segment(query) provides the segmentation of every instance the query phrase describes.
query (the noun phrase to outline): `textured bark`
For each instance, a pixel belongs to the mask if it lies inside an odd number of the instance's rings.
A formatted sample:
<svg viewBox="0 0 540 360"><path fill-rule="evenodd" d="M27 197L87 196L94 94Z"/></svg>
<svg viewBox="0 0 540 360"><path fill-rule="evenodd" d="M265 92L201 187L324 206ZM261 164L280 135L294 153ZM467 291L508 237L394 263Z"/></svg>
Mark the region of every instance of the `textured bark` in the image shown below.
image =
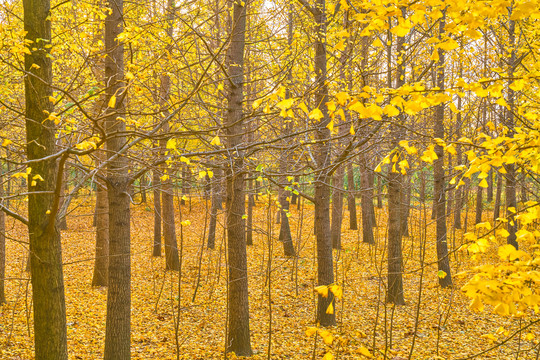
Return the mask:
<svg viewBox="0 0 540 360"><path fill-rule="evenodd" d="M130 359L131 274L130 261L130 191L129 163L127 157L121 155L110 161L107 170L107 178L109 209L109 262L106 327L104 356L104 360L125 360ZM116 134L107 138L107 148L109 156L115 154L122 149L126 142L126 137L118 134L125 131L126 126L121 117L124 112L123 98L125 89L124 74L124 45L116 40L119 34L123 32L123 0L110 0L107 5L111 9L105 21L105 83L109 85L106 90L107 104L111 103L110 98L116 95L116 102L112 108L107 108L106 128L107 134Z"/></svg>
<svg viewBox="0 0 540 360"><path fill-rule="evenodd" d="M514 164L505 164L506 176L505 174L506 184L505 190L506 202L507 230L510 234L507 238L507 243L518 249L517 236L516 237L517 227L517 222L515 219L515 214L517 211L516 186L516 170ZM515 92L510 86L513 80L515 67L517 66L515 44L515 20L509 20L508 28L508 34L509 38L508 49L510 49L510 55L508 59L508 87L507 89L508 97L507 101L508 107L506 119L506 125L510 131L507 136L511 137L514 133L515 120L513 115L516 113L515 100ZM512 15L512 5L509 9L509 19Z"/></svg>
<svg viewBox="0 0 540 360"><path fill-rule="evenodd" d="M360 162L361 178L361 201L362 225L363 243L373 244L375 243L373 229L371 209L369 204L370 200L369 193L371 192L368 173L366 158L364 153L361 153L359 157Z"/></svg>
<svg viewBox="0 0 540 360"><path fill-rule="evenodd" d="M109 241L109 217L108 200L106 184L104 181L98 180L96 184L96 247L94 268L92 282L92 286L108 286ZM100 150L98 154L100 161L103 161L107 158L105 152Z"/></svg>
<svg viewBox="0 0 540 360"><path fill-rule="evenodd" d="M503 183L503 178L502 174L498 173L497 174L497 186L494 205L493 218L494 223L496 223L498 218L500 217L500 212L501 202Z"/></svg>
<svg viewBox="0 0 540 360"><path fill-rule="evenodd" d="M67 183L68 177L67 168L65 167L63 172L62 173L63 180L62 183L60 195L59 209L61 209L64 203L65 199L65 195L67 191ZM67 230L68 226L67 225L67 216L64 214L63 216L59 217L58 222L58 229L61 230Z"/></svg>
<svg viewBox="0 0 540 360"><path fill-rule="evenodd" d="M347 200L349 215L349 230L357 230L358 228L355 191L356 193L354 178L354 174L352 162L349 162L347 168L347 188L348 186Z"/></svg>
<svg viewBox="0 0 540 360"><path fill-rule="evenodd" d="M390 165L387 176L388 182L388 238L387 242L388 246L388 285L386 301L398 305L404 305L404 301L402 271L402 247L401 224L401 195L403 180L403 175L398 171L393 171ZM395 149L399 148L399 142L402 136L402 130L398 124L392 124L390 130L390 135L392 143L391 148ZM405 70L403 62L398 62L396 74L396 89L405 83ZM398 37L396 47L397 54L396 58L404 57L403 50L405 39L402 37ZM387 61L390 69L392 60L392 51L391 41L390 39L387 48ZM388 71L387 78L387 87L392 88L392 74ZM399 123L403 125L405 118L402 112L397 119ZM392 34L388 31L389 40ZM401 12L404 13L403 7Z"/></svg>
<svg viewBox="0 0 540 360"><path fill-rule="evenodd" d="M55 137L55 123L46 119L53 110L49 97L53 95L51 87L52 79L52 62L48 46L51 41L50 4L49 0L23 0L25 38L30 44L30 54L24 54L24 65L26 73L24 77L25 93L26 146L27 160L36 160L32 164L32 176L40 175L45 181L36 181L35 186L28 180L28 225L30 249L31 276L34 323L35 359L40 360L46 359L57 360L67 359L67 339L65 302L60 234L56 224L59 190L57 180L59 165L55 158L44 159L56 152Z"/></svg>
<svg viewBox="0 0 540 360"><path fill-rule="evenodd" d="M483 188L479 186L477 188L476 204L475 211L475 224L481 223L482 222L483 202Z"/></svg>
<svg viewBox="0 0 540 360"><path fill-rule="evenodd" d="M245 209L244 180L244 156L235 149L243 140L244 125L243 108L244 66L244 57L246 26L246 12L248 0L243 7L240 3L233 3L233 18L231 24L231 41L228 51L228 59L230 82L228 93L227 115L225 119L225 130L229 154L227 173L227 187L226 216L228 251L228 316L226 350L228 352L232 351L238 356L250 356L252 352L250 341L248 287L247 258L243 217Z"/></svg>
<svg viewBox="0 0 540 360"><path fill-rule="evenodd" d="M402 197L401 212L400 225L402 237L409 237L409 233L408 220L410 211L411 191L411 185L410 176L406 175L404 181L404 185L402 191Z"/></svg>
<svg viewBox="0 0 540 360"><path fill-rule="evenodd" d="M249 181L248 184L247 204L248 208L247 208L246 231L246 244L249 245L253 245L253 209L255 201L254 199L254 195L252 194L251 181Z"/></svg>
<svg viewBox="0 0 540 360"><path fill-rule="evenodd" d="M493 201L493 178L493 172L491 169L488 173L487 182L488 183L486 200L489 204L490 203Z"/></svg>
<svg viewBox="0 0 540 360"><path fill-rule="evenodd" d="M325 9L325 0L316 0L314 9L315 31L315 52L314 65L316 81L315 103L324 116L316 124L316 138L319 142L315 149L318 172L315 181L314 202L315 212L315 231L317 247L318 285L329 285L334 282L334 278L331 235L330 230L330 177L326 170L330 162L331 149L329 140L331 136L330 131L327 127L330 120L326 103L328 102L327 66L326 47L326 31L327 21ZM330 293L326 298L318 294L317 321L322 326L331 326L336 324L335 313L328 314L327 309L329 305L333 304L334 300Z"/></svg>
<svg viewBox="0 0 540 360"><path fill-rule="evenodd" d="M333 249L342 249L341 240L341 230L343 215L343 195L344 195L342 190L343 186L344 171L343 166L339 166L335 172L333 178L333 185L334 189L332 199L332 206L331 229L331 233L332 245Z"/></svg>
<svg viewBox="0 0 540 360"><path fill-rule="evenodd" d="M5 291L5 257L6 253L5 234L5 213L2 211L0 211L0 306L6 302ZM0 198L4 197L4 185L0 183Z"/></svg>
<svg viewBox="0 0 540 360"><path fill-rule="evenodd" d="M447 240L446 209L445 175L444 166L444 150L442 146L436 145L434 150L438 157L434 162L434 188L436 208L436 230L437 248L438 270L445 273L445 276L438 276L440 286L444 288L452 286L452 279L449 261ZM445 113L445 104L442 103L435 108L435 117L434 134L436 138L445 139L444 121ZM445 74L444 70L445 60L445 51L439 47L438 52L439 60L437 68L437 87L443 92L445 88ZM443 10L443 16L439 21L439 39L443 38L445 31L446 10Z"/></svg>
<svg viewBox="0 0 540 360"><path fill-rule="evenodd" d="M161 189L160 191L161 184L160 175L158 170L154 169L152 173L153 196L154 202L153 201L154 212L153 210L154 218L154 232L152 252L152 256L159 257L161 256L161 248L162 226L161 203Z"/></svg>

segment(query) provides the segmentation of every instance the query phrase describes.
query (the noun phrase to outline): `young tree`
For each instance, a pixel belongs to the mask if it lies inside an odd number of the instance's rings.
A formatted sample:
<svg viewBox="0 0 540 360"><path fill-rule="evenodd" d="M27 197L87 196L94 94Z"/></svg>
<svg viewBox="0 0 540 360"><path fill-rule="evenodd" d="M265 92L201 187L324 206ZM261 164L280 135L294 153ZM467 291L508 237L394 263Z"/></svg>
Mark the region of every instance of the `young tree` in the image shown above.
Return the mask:
<svg viewBox="0 0 540 360"><path fill-rule="evenodd" d="M24 28L26 32L25 39L31 44L29 53L25 54L24 69L26 133L27 137L27 158L31 165L31 172L28 180L28 224L30 248L31 277L33 297L35 356L37 360L49 359L54 360L67 359L67 331L60 235L56 218L58 210L63 168L67 155L62 155L59 165L56 155L55 124L52 117L53 107L49 99L52 94L52 58L50 54L51 32L51 10L49 0L24 0Z"/></svg>
<svg viewBox="0 0 540 360"><path fill-rule="evenodd" d="M108 3L109 11L105 21L105 73L106 95L108 107L106 113L107 150L109 154L107 172L107 180L109 211L109 263L106 326L104 360L125 360L130 359L130 344L131 292L130 288L131 278L130 253L130 203L129 188L131 184L128 159L122 153L126 140L125 132L126 126L122 116L124 112L125 85L124 78L124 43L117 38L123 31L123 0L110 0Z"/></svg>
<svg viewBox="0 0 540 360"><path fill-rule="evenodd" d="M229 81L227 103L227 113L225 119L225 133L227 137L227 145L230 150L226 179L227 185L226 217L228 252L228 318L226 342L226 352L232 351L238 356L250 356L252 352L250 340L247 259L247 254L244 234L245 230L243 218L245 206L244 183L244 157L236 148L243 143L244 123L243 103L244 99L244 55L246 32L246 23L248 0L244 3L234 3L231 30L231 38L228 51Z"/></svg>

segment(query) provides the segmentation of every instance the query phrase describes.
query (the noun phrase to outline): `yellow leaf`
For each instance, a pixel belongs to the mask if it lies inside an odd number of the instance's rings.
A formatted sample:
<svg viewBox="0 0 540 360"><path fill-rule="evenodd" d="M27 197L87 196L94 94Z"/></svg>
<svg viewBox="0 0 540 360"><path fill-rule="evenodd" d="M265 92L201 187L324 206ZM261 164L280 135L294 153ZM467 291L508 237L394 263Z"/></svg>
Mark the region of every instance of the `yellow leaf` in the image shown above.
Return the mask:
<svg viewBox="0 0 540 360"><path fill-rule="evenodd" d="M327 297L328 295L328 286L324 285L321 285L314 288L314 290L319 294L324 297Z"/></svg>
<svg viewBox="0 0 540 360"><path fill-rule="evenodd" d="M260 106L264 99L262 98L260 99L258 99L253 102L252 107L253 109L257 109Z"/></svg>
<svg viewBox="0 0 540 360"><path fill-rule="evenodd" d="M390 117L394 117L399 115L400 113L399 109L391 105L386 105L384 109L384 113L388 115Z"/></svg>
<svg viewBox="0 0 540 360"><path fill-rule="evenodd" d="M220 91L224 90L224 88L223 84L219 84L217 88L218 91Z"/></svg>
<svg viewBox="0 0 540 360"><path fill-rule="evenodd" d="M12 141L8 139L4 139L3 143L2 141L2 146L7 146L13 143L12 142Z"/></svg>
<svg viewBox="0 0 540 360"><path fill-rule="evenodd" d="M485 178L479 183L480 188L481 187L486 188L488 187L488 184Z"/></svg>
<svg viewBox="0 0 540 360"><path fill-rule="evenodd" d="M357 351L357 352L366 357L371 358L373 357L371 353L366 347L362 346L360 346Z"/></svg>
<svg viewBox="0 0 540 360"><path fill-rule="evenodd" d="M336 298L341 299L342 297L343 291L341 287L341 286L335 284L330 286L330 290L334 295Z"/></svg>
<svg viewBox="0 0 540 360"><path fill-rule="evenodd" d="M326 353L322 359L323 360L333 360L334 358L333 354L329 352L327 353Z"/></svg>
<svg viewBox="0 0 540 360"><path fill-rule="evenodd" d="M485 335L481 335L481 338L487 339L492 341L496 341L497 339L494 335L490 334L483 334Z"/></svg>
<svg viewBox="0 0 540 360"><path fill-rule="evenodd" d="M199 179L204 178L206 175L206 171L202 170L204 171L199 171Z"/></svg>
<svg viewBox="0 0 540 360"><path fill-rule="evenodd" d="M350 130L350 134L353 135L355 135L355 132L353 124L351 124Z"/></svg>
<svg viewBox="0 0 540 360"><path fill-rule="evenodd" d="M114 95L113 94L109 100L108 105L109 108L114 108L116 104L116 96Z"/></svg>
<svg viewBox="0 0 540 360"><path fill-rule="evenodd" d="M306 105L305 106L305 102L304 104L303 102L299 104L298 107L303 111L304 111L305 114L308 114L309 112L309 111Z"/></svg>
<svg viewBox="0 0 540 360"><path fill-rule="evenodd" d="M339 92L335 94L335 98L336 98L338 103L343 106L344 105L345 105L350 98L350 95L346 92Z"/></svg>
<svg viewBox="0 0 540 360"><path fill-rule="evenodd" d="M332 314L334 313L334 309L332 301L327 308L326 313L328 314Z"/></svg>
<svg viewBox="0 0 540 360"><path fill-rule="evenodd" d="M276 104L277 107L282 110L286 110L290 108L293 104L294 102L294 98L288 98L290 99L285 99Z"/></svg>
<svg viewBox="0 0 540 360"><path fill-rule="evenodd" d="M213 171L209 170L207 170L207 174L210 179L213 178L214 174Z"/></svg>
<svg viewBox="0 0 540 360"><path fill-rule="evenodd" d="M308 337L311 336L317 332L317 328L315 327L308 327L306 330L306 334Z"/></svg>
<svg viewBox="0 0 540 360"><path fill-rule="evenodd" d="M332 344L333 340L333 336L331 332L327 330L320 330L318 334L322 337L324 342L328 345Z"/></svg>
<svg viewBox="0 0 540 360"><path fill-rule="evenodd" d="M219 146L221 145L220 139L217 135L211 140L210 145Z"/></svg>
<svg viewBox="0 0 540 360"><path fill-rule="evenodd" d="M484 310L484 306L479 296L477 295L471 302L469 306L470 309L474 311L481 312Z"/></svg>
<svg viewBox="0 0 540 360"><path fill-rule="evenodd" d="M126 80L130 81L134 79L134 75L130 72L127 72L125 75Z"/></svg>
<svg viewBox="0 0 540 360"><path fill-rule="evenodd" d="M377 47L383 47L383 45L380 39L378 37L373 41L372 46Z"/></svg>
<svg viewBox="0 0 540 360"><path fill-rule="evenodd" d="M310 112L309 117L310 119L319 120L324 117L324 116L320 109L316 108L317 109L314 109Z"/></svg>

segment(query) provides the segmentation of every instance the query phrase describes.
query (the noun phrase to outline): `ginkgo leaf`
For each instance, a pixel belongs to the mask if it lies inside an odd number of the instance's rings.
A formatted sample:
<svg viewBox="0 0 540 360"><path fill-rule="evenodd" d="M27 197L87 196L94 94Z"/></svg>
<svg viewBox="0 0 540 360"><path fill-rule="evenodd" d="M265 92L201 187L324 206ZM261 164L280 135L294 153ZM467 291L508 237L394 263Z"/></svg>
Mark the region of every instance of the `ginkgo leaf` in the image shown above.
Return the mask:
<svg viewBox="0 0 540 360"><path fill-rule="evenodd" d="M315 327L307 327L306 331L306 335L309 337L316 333L318 329Z"/></svg>
<svg viewBox="0 0 540 360"><path fill-rule="evenodd" d="M328 295L328 290L329 292L328 286L324 285L321 285L314 288L314 290L319 294L324 297L327 297Z"/></svg>
<svg viewBox="0 0 540 360"><path fill-rule="evenodd" d="M323 118L324 116L322 112L319 108L315 108L310 112L309 117L310 119L319 120Z"/></svg>
<svg viewBox="0 0 540 360"><path fill-rule="evenodd" d="M488 184L485 178L484 179L483 178L479 184L479 186L483 188L487 188L488 186Z"/></svg>
<svg viewBox="0 0 540 360"><path fill-rule="evenodd" d="M116 96L114 95L113 94L109 100L108 105L109 108L114 108L116 104Z"/></svg>
<svg viewBox="0 0 540 360"><path fill-rule="evenodd" d="M322 359L323 360L333 360L334 358L333 354L329 352L327 353L326 353Z"/></svg>
<svg viewBox="0 0 540 360"><path fill-rule="evenodd" d="M323 339L323 340L327 345L331 345L333 341L333 337L332 333L328 330L321 330L320 329L319 334Z"/></svg>
<svg viewBox="0 0 540 360"><path fill-rule="evenodd" d="M478 295L474 297L469 306L470 309L474 311L481 312L484 310L484 306Z"/></svg>
<svg viewBox="0 0 540 360"><path fill-rule="evenodd" d="M290 108L294 103L295 99L293 98L288 98L290 99L285 99L276 104L277 107L282 110L286 110Z"/></svg>
<svg viewBox="0 0 540 360"><path fill-rule="evenodd" d="M210 145L219 146L221 145L221 142L219 136L216 135L212 140L211 139Z"/></svg>
<svg viewBox="0 0 540 360"><path fill-rule="evenodd" d="M369 358L372 358L373 356L369 350L365 347L361 345L358 349L357 352L362 355Z"/></svg>
<svg viewBox="0 0 540 360"><path fill-rule="evenodd" d="M327 308L326 311L327 314L333 314L334 312L334 307L332 301Z"/></svg>

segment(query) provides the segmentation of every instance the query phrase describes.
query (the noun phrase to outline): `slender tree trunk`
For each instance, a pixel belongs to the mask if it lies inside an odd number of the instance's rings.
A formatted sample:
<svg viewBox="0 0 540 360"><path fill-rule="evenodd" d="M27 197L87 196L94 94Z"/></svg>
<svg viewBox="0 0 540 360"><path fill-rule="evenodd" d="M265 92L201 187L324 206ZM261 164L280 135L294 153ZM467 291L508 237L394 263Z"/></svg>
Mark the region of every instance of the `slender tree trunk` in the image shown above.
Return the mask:
<svg viewBox="0 0 540 360"><path fill-rule="evenodd" d="M99 179L96 183L96 254L92 282L92 286L107 286L108 284L109 243L109 217L108 200L106 184ZM106 160L106 153L99 149L98 154L99 161L102 162Z"/></svg>
<svg viewBox="0 0 540 360"><path fill-rule="evenodd" d="M434 188L436 208L436 214L437 218L436 223L437 249L438 266L439 274L439 285L443 288L452 286L452 279L449 261L447 240L446 209L445 175L444 166L444 150L442 146L436 144L435 151L438 158L434 161ZM444 102L436 107L435 112L435 119L434 134L436 138L445 139L444 121L445 115L445 106ZM445 74L444 70L445 60L445 51L439 47L438 52L439 60L437 68L437 86L442 93L445 89ZM442 40L445 30L446 10L443 10L443 16L439 21L439 39Z"/></svg>
<svg viewBox="0 0 540 360"><path fill-rule="evenodd" d="M157 257L161 256L162 219L161 208L161 183L159 171L155 168L152 173L153 174L152 181L153 189L154 225L154 235L152 256Z"/></svg>
<svg viewBox="0 0 540 360"><path fill-rule="evenodd" d="M363 151L359 156L360 163L361 179L361 201L362 225L363 243L373 244L375 243L372 223L372 211L369 204L370 200L369 193L372 192L371 186L369 180L366 157Z"/></svg>
<svg viewBox="0 0 540 360"><path fill-rule="evenodd" d="M497 220L500 216L501 199L502 195L503 181L503 176L499 173L497 173L497 186L494 205L493 220L495 225L497 221Z"/></svg>
<svg viewBox="0 0 540 360"><path fill-rule="evenodd" d="M344 171L343 166L340 165L334 174L333 179L333 188L334 186L332 205L331 231L332 247L339 250L342 248L341 241L341 229L343 213L343 190L342 192L343 185Z"/></svg>
<svg viewBox="0 0 540 360"><path fill-rule="evenodd" d="M60 196L59 209L61 209L63 205L65 200L65 196L67 189L67 184L68 176L67 169L65 166L64 170L61 175L63 177L61 191ZM58 226L59 230L67 230L68 226L67 225L67 216L66 215L62 216L58 219Z"/></svg>
<svg viewBox="0 0 540 360"><path fill-rule="evenodd" d="M483 202L483 188L479 186L477 188L476 204L475 213L475 224L481 223L482 222Z"/></svg>
<svg viewBox="0 0 540 360"><path fill-rule="evenodd" d="M510 55L508 61L508 83L509 85L507 89L508 97L507 101L508 107L506 119L506 125L509 131L508 136L513 136L515 123L514 115L516 111L515 102L515 92L510 86L513 80L516 65L515 34L515 21L511 19L513 10L511 5L508 10L509 12L508 35L509 35L508 49L510 49ZM506 171L506 185L505 189L506 205L506 214L508 222L507 228L509 235L506 242L518 249L517 236L516 237L517 227L517 222L515 219L515 214L517 211L516 186L516 170L514 164L505 164L504 167Z"/></svg>
<svg viewBox="0 0 540 360"><path fill-rule="evenodd" d="M228 93L227 115L225 119L225 132L227 136L227 147L231 149L228 162L230 165L227 170L227 216L228 266L228 315L226 351L234 351L237 356L250 356L252 353L250 341L248 287L247 260L244 225L242 217L245 209L243 154L233 150L243 141L244 124L243 107L244 67L244 55L246 31L246 16L248 1L243 5L235 2L233 6L233 17L231 25L231 41L228 52L228 58L230 82Z"/></svg>
<svg viewBox="0 0 540 360"><path fill-rule="evenodd" d="M381 176L377 176L377 208L382 209L383 207L383 200L382 202L383 196L383 189L382 178Z"/></svg>
<svg viewBox="0 0 540 360"><path fill-rule="evenodd" d="M388 182L388 239L388 285L386 301L397 305L401 305L405 304L403 291L402 268L401 204L401 196L403 179L403 175L398 171L393 171L390 165L387 176ZM402 135L402 131L398 124L392 124L390 131L390 136L392 140L391 148L398 149ZM396 88L399 88L405 82L405 68L403 62L398 62L396 74ZM391 68L392 59L391 46L392 42L391 32L387 31L388 35L387 57L388 67ZM405 40L404 37L397 37L397 58L404 57L403 49ZM390 89L392 86L392 73L388 72L387 84ZM406 120L402 112L397 119L400 125Z"/></svg>
<svg viewBox="0 0 540 360"><path fill-rule="evenodd" d="M327 22L325 0L316 0L314 10L316 35L315 44L315 53L314 64L316 81L315 104L324 116L319 120L315 120L316 138L319 142L315 149L318 172L316 176L314 193L315 201L315 231L317 247L318 273L318 285L331 285L334 281L334 276L331 235L330 230L330 176L327 170L330 160L331 151L330 140L331 134L327 126L330 120L326 103L328 102L327 66L326 49L326 28ZM334 312L328 313L327 309L335 300L330 292L326 298L318 294L317 321L322 326L331 326L336 324Z"/></svg>
<svg viewBox="0 0 540 360"><path fill-rule="evenodd" d="M129 163L127 157L119 156L110 161L107 170L107 176L109 211L109 263L106 328L104 360L130 360L131 275L130 258L130 201L129 192L131 181L129 174ZM108 6L110 10L105 21L105 83L109 85L106 90L107 102L110 106L107 110L106 128L107 134L116 134L107 138L107 149L110 157L122 149L126 142L126 137L121 135L126 129L126 125L119 116L123 116L124 110L123 98L125 89L124 74L124 44L117 40L119 34L123 32L123 0L116 0L113 2L109 1Z"/></svg>
<svg viewBox="0 0 540 360"><path fill-rule="evenodd" d="M6 252L5 233L5 213L2 211L0 211L0 306L6 302L5 291L5 264L6 266L5 259ZM0 183L0 198L4 197L4 185Z"/></svg>
<svg viewBox="0 0 540 360"><path fill-rule="evenodd" d="M56 153L55 136L55 124L47 116L54 111L48 97L52 96L52 63L49 46L51 43L50 0L23 0L25 39L31 44L29 53L24 55L24 65L26 73L24 80L25 92L26 146L27 160L33 160L31 174L33 178L39 175L44 181L36 180L35 185L30 177L28 183L28 224L30 251L31 275L34 323L35 359L40 360L67 360L67 339L65 302L60 235L56 222L61 185L57 181L63 169L54 158L43 159Z"/></svg>
<svg viewBox="0 0 540 360"><path fill-rule="evenodd" d="M356 204L355 191L356 193L354 178L354 174L352 162L349 162L347 166L347 181L348 187L347 200L349 215L349 230L357 230L358 228L357 217Z"/></svg>
<svg viewBox="0 0 540 360"><path fill-rule="evenodd" d="M409 237L409 232L408 221L410 210L411 186L410 176L406 175L404 178L405 182L402 191L402 196L401 213L400 224L402 237Z"/></svg>

